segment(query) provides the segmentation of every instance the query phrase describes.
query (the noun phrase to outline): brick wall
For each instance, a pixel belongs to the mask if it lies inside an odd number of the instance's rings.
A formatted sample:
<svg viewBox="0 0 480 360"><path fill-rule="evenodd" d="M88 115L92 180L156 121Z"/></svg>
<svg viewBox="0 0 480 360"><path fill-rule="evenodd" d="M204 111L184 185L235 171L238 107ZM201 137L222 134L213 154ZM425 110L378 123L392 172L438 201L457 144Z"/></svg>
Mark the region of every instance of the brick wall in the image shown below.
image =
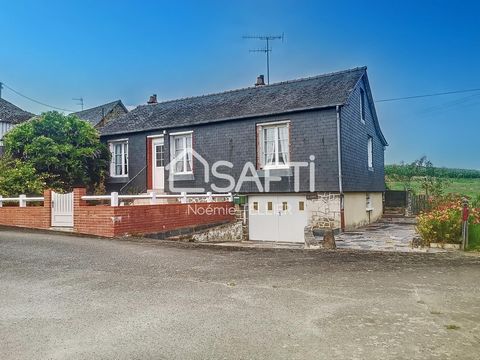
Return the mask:
<svg viewBox="0 0 480 360"><path fill-rule="evenodd" d="M106 205L89 206L81 197L86 194L85 189L77 188L74 191L74 231L78 233L106 237L148 234L157 233L185 227L220 223L235 220L235 212L234 205L229 202L180 204L170 204L123 206L114 207ZM43 206L13 207L0 207L0 225L40 229L49 229L51 222L51 190L44 192L45 201Z"/></svg>
<svg viewBox="0 0 480 360"><path fill-rule="evenodd" d="M30 204L26 207L19 207L17 202L16 206L8 206L0 207L0 225L29 228L40 229L47 229L50 227L51 219L51 190L46 190L44 193L45 200L43 206L35 206Z"/></svg>

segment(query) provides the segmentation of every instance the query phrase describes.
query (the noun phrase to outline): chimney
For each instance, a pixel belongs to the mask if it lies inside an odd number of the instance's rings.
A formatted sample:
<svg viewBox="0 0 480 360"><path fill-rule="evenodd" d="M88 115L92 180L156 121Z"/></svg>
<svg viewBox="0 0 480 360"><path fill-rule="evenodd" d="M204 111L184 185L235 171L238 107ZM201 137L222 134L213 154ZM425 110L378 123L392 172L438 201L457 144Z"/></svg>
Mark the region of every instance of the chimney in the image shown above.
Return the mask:
<svg viewBox="0 0 480 360"><path fill-rule="evenodd" d="M152 94L147 102L147 104L157 104L157 96L158 95L154 94L153 95Z"/></svg>
<svg viewBox="0 0 480 360"><path fill-rule="evenodd" d="M255 85L256 87L259 86L264 86L265 84L264 79L264 75L259 75L257 78Z"/></svg>

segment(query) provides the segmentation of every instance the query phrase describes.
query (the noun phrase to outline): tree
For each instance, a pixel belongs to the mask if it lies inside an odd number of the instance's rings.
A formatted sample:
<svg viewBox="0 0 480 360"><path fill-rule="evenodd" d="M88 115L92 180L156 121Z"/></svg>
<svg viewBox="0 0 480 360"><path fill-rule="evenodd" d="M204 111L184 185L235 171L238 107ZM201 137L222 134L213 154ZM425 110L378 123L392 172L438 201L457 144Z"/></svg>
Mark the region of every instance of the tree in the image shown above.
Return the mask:
<svg viewBox="0 0 480 360"><path fill-rule="evenodd" d="M86 186L91 190L103 184L110 161L110 154L106 145L100 142L98 133L92 125L72 115L65 115L52 111L43 114L16 127L7 133L4 139L5 152L8 157L34 168L37 175L44 180L46 186L56 190L69 191L75 186Z"/></svg>
<svg viewBox="0 0 480 360"><path fill-rule="evenodd" d="M0 159L0 195L5 197L12 196L17 196L21 194L34 195L41 195L45 186L45 182L42 176L38 174L32 164L12 159L7 156Z"/></svg>

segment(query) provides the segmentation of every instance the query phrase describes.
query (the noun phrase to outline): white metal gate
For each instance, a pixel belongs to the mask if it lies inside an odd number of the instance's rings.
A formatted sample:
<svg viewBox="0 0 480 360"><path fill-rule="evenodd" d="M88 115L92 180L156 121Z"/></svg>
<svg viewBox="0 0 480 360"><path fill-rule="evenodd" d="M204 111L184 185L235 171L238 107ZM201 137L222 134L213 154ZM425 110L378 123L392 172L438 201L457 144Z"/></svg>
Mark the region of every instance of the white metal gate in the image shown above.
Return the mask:
<svg viewBox="0 0 480 360"><path fill-rule="evenodd" d="M51 196L51 206L52 210L51 215L51 226L56 227L73 227L73 193L62 194L56 193L52 191Z"/></svg>

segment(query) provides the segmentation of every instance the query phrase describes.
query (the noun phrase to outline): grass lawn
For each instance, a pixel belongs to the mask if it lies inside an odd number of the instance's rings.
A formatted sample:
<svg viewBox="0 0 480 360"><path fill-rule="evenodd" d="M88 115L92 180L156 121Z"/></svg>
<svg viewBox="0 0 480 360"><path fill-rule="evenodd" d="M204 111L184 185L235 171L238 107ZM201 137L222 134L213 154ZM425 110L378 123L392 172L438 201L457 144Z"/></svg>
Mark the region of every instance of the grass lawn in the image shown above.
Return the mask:
<svg viewBox="0 0 480 360"><path fill-rule="evenodd" d="M470 225L469 228L469 239L468 248L469 250L473 250L480 251L480 225L476 224L478 225Z"/></svg>
<svg viewBox="0 0 480 360"><path fill-rule="evenodd" d="M446 187L446 193L453 193L475 197L480 194L480 179L477 178L473 179L450 179L450 183ZM394 190L403 190L403 186L401 182L387 181L387 185L389 189ZM423 193L423 190L421 189L420 182L414 181L412 184L412 188L418 193Z"/></svg>

